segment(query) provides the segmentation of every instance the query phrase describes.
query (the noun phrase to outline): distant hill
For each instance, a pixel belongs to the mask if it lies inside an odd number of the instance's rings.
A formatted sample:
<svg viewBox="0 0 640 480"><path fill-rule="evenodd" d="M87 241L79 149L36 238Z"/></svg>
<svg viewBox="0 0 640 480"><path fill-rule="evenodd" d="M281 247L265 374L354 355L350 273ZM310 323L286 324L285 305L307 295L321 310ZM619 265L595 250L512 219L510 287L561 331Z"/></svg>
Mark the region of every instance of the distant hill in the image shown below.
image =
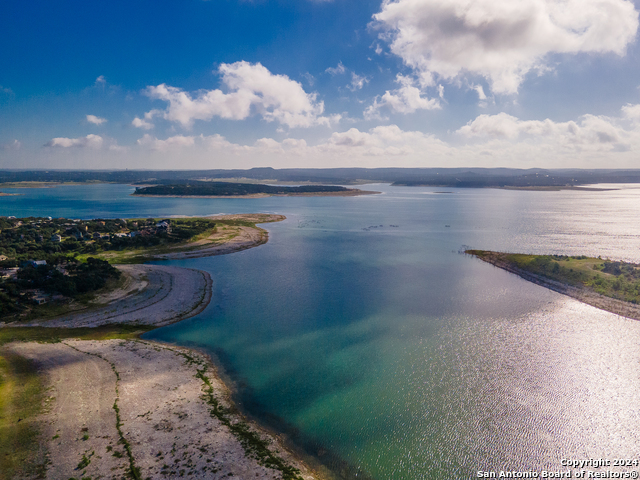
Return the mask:
<svg viewBox="0 0 640 480"><path fill-rule="evenodd" d="M219 179L226 182L231 179L244 183L254 182L269 183L287 182L300 184L305 183L343 185L352 185L360 183L392 183L396 185L418 185L464 187L556 187L603 183L640 183L640 170L626 170L604 169L593 170L577 169L536 169L481 168L361 168L301 169L275 169L267 167L242 170L185 170L163 171L126 170L110 171L35 170L31 171L13 170L0 170L0 185L24 182L103 182L137 184L180 184Z"/></svg>

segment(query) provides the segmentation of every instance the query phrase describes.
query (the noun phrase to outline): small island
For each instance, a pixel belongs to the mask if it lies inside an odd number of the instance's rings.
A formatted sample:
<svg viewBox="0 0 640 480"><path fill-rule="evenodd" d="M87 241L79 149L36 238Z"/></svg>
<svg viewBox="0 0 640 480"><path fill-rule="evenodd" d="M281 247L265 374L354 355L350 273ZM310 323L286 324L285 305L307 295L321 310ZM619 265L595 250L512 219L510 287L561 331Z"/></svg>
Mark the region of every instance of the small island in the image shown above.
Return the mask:
<svg viewBox="0 0 640 480"><path fill-rule="evenodd" d="M193 181L188 183L168 184L163 184L137 187L133 195L142 196L196 197L219 198L226 198L230 197L241 198L252 198L270 196L353 196L375 194L379 192L361 190L332 185L275 186L271 185L228 182Z"/></svg>
<svg viewBox="0 0 640 480"><path fill-rule="evenodd" d="M471 249L464 252L495 266L513 273L527 280L555 291L572 297L582 302L613 313L640 321L640 265L626 262L583 256L549 255L537 255L506 253Z"/></svg>

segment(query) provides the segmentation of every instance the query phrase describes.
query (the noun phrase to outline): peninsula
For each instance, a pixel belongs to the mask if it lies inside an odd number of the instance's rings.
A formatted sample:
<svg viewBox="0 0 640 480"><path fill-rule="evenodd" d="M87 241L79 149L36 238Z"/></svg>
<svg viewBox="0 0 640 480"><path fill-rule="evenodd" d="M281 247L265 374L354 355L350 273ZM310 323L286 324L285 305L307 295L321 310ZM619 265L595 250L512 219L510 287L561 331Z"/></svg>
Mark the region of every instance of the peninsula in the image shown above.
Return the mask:
<svg viewBox="0 0 640 480"><path fill-rule="evenodd" d="M555 291L569 296L600 309L640 321L640 265L632 263L582 256L548 255L534 255L507 253L479 250L466 250L465 252L493 265L513 273L527 280Z"/></svg>
<svg viewBox="0 0 640 480"><path fill-rule="evenodd" d="M188 318L204 310L211 298L211 277L204 271L160 265L141 265L141 261L226 254L266 243L269 234L255 224L283 220L285 216L259 214L188 218L71 221L67 219L2 218L3 260L5 275L1 292L14 308L3 312L0 326L0 478L151 478L239 478L309 480L320 477L286 448L280 439L245 419L232 403L230 391L218 376L216 363L204 353L140 339L140 335L154 328ZM87 278L95 279L95 288L87 288Z"/></svg>

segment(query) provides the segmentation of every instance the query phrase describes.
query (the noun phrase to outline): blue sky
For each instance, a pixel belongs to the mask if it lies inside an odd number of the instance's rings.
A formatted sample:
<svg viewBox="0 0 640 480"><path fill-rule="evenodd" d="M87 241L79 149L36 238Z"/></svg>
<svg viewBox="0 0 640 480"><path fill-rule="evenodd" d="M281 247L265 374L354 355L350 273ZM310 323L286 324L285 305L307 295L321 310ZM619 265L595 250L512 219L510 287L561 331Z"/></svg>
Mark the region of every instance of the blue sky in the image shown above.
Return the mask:
<svg viewBox="0 0 640 480"><path fill-rule="evenodd" d="M215 0L78 2L24 2L5 0L0 6L0 168L205 168L387 166L462 166L624 168L640 168L640 51L638 47L638 4L626 0L397 0L391 2L335 0Z"/></svg>

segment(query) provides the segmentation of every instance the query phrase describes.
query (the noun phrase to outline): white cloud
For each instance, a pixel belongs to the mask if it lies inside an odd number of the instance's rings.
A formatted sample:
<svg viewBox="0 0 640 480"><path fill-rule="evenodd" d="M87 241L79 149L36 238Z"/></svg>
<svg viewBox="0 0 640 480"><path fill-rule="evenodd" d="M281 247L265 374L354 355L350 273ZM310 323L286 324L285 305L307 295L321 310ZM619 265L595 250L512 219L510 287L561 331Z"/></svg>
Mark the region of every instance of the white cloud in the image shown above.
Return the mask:
<svg viewBox="0 0 640 480"><path fill-rule="evenodd" d="M141 128L147 130L153 129L154 125L151 123L145 120L135 117L133 121L132 120L132 125L137 128Z"/></svg>
<svg viewBox="0 0 640 480"><path fill-rule="evenodd" d="M107 122L108 121L104 118L98 117L94 115L86 115L86 120L91 123L96 125L100 125Z"/></svg>
<svg viewBox="0 0 640 480"><path fill-rule="evenodd" d="M525 143L529 140L538 144L552 144L560 148L599 150L627 149L632 133L617 125L613 119L601 116L583 115L579 121L557 122L547 119L543 121L535 120L521 120L505 113L495 115L481 115L458 130L458 133L467 138L480 137L511 140Z"/></svg>
<svg viewBox="0 0 640 480"><path fill-rule="evenodd" d="M72 147L83 148L85 147L94 149L98 149L102 147L104 142L104 138L98 135L90 134L85 137L73 138L68 138L62 137L54 138L45 144L46 147L68 148Z"/></svg>
<svg viewBox="0 0 640 480"><path fill-rule="evenodd" d="M623 55L628 44L634 40L638 26L638 13L630 0L472 0L384 0L381 11L374 16L374 26L383 30L381 38L389 41L391 50L419 74L424 85L434 84L434 74L449 80L471 73L485 77L490 83L493 91L506 94L516 93L525 75L531 71L543 72L549 69L549 54L608 53Z"/></svg>
<svg viewBox="0 0 640 480"><path fill-rule="evenodd" d="M382 52L383 51L381 46L378 44L376 44L375 53L378 55L380 55Z"/></svg>
<svg viewBox="0 0 640 480"><path fill-rule="evenodd" d="M623 106L621 110L624 117L633 121L634 122L640 122L640 104L631 105L633 104L628 104Z"/></svg>
<svg viewBox="0 0 640 480"><path fill-rule="evenodd" d="M231 64L222 64L218 70L222 77L222 83L228 88L229 94L219 90L200 91L195 98L183 90L163 84L145 89L149 97L165 101L170 104L163 114L163 118L180 124L185 127L190 127L195 120L209 120L216 116L227 119L240 120L245 119L251 115L253 110L268 121L276 121L290 127L308 127L319 124L330 125L330 119L321 116L324 110L324 103L316 101L316 94L307 94L299 83L284 75L274 75L260 63L254 64L242 61Z"/></svg>
<svg viewBox="0 0 640 480"><path fill-rule="evenodd" d="M418 131L405 131L395 125L379 126L365 131L354 128L333 133L313 143L301 138L287 138L280 141L273 138L260 138L249 144L234 143L219 135L172 135L164 139L146 133L132 148L118 147L111 139L95 136L76 139L53 139L49 144L65 155L56 156L50 150L42 154L49 162L59 158L59 162L78 161L77 168L90 161L94 169L116 164L123 168L134 164L142 168L175 168L175 164L187 168L250 168L260 164L278 168L295 167L341 167L352 166L375 167L393 166L416 167L481 166L564 168L635 168L640 150L640 124L632 121L639 109L634 105L626 105L618 117L585 115L571 121L523 120L505 113L478 116L447 137L449 141ZM12 155L0 148L6 163L24 152ZM94 146L90 156L77 147Z"/></svg>
<svg viewBox="0 0 640 480"><path fill-rule="evenodd" d="M160 140L146 133L141 139L137 140L137 144L141 146L147 147L153 150L161 151L165 151L173 148L190 147L194 145L196 136L186 136L178 135L170 137L164 140Z"/></svg>
<svg viewBox="0 0 640 480"><path fill-rule="evenodd" d="M3 93L11 96L15 95L12 89L4 86L0 85L0 93Z"/></svg>
<svg viewBox="0 0 640 480"><path fill-rule="evenodd" d="M104 76L105 75L100 75L100 76L96 78L94 85L96 86L100 86L100 85L104 86L106 84L106 80Z"/></svg>
<svg viewBox="0 0 640 480"><path fill-rule="evenodd" d="M339 62L337 66L333 68L331 67L327 68L324 72L328 73L333 76L333 75L342 74L346 72L346 69L342 63L343 62Z"/></svg>
<svg viewBox="0 0 640 480"><path fill-rule="evenodd" d="M351 84L346 88L348 88L352 91L354 91L359 90L363 88L364 84L369 82L369 79L367 77L358 75L354 72L352 72L352 79Z"/></svg>
<svg viewBox="0 0 640 480"><path fill-rule="evenodd" d="M486 100L487 98L483 88L481 85L476 85L472 87L476 92L480 101Z"/></svg>
<svg viewBox="0 0 640 480"><path fill-rule="evenodd" d="M374 100L374 104L370 106L365 110L364 115L366 119L379 118L379 109L386 107L395 112L405 114L414 112L422 109L426 110L441 109L439 100L422 97L422 93L420 89L415 86L415 81L411 78L398 74L395 81L400 84L400 88L392 91L387 91L381 97Z"/></svg>
<svg viewBox="0 0 640 480"><path fill-rule="evenodd" d="M148 151L170 155L187 155L191 158L200 156L204 158L233 158L246 162L254 162L256 158L267 160L286 159L299 166L312 159L317 165L325 162L338 166L352 163L364 165L369 157L407 157L429 151L433 152L446 150L446 144L432 136L417 132L405 132L395 125L375 127L364 133L355 128L343 132L335 132L324 142L311 146L303 139L286 139L281 142L271 138L262 138L255 141L253 145L243 145L231 143L221 135L203 136L175 136L162 140L147 134L137 141L138 146Z"/></svg>

